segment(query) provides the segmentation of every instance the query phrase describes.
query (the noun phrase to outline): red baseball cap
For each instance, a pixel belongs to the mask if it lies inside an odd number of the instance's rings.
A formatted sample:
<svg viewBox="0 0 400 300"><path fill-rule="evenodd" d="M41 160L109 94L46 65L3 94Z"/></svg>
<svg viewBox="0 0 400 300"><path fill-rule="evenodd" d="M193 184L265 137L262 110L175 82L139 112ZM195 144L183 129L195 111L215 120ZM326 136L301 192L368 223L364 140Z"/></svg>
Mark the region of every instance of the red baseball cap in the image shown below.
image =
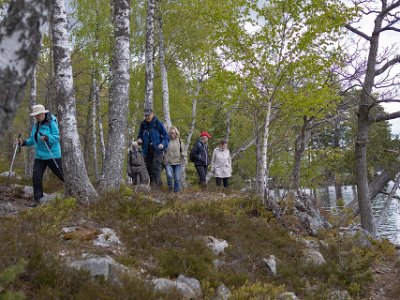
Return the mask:
<svg viewBox="0 0 400 300"><path fill-rule="evenodd" d="M201 131L200 137L207 136L205 137L211 138L212 137L208 132L204 131L202 133Z"/></svg>

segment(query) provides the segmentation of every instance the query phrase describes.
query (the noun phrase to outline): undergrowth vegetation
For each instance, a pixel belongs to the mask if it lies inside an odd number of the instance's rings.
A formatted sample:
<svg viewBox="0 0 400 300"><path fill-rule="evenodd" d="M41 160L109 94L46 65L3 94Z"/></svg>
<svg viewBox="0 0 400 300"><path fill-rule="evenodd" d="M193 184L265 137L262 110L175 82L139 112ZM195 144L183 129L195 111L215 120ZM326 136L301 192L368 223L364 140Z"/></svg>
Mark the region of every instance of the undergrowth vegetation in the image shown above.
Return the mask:
<svg viewBox="0 0 400 300"><path fill-rule="evenodd" d="M181 274L197 278L201 283L204 299L211 299L218 285L225 284L232 292L232 299L263 299L266 294L271 300L284 291L294 292L302 299L326 299L331 289L348 290L354 299L363 299L366 286L371 280L371 265L383 259L393 258L395 254L393 246L386 241L370 241L370 246L364 247L357 243L357 236L353 238L342 236L336 227L322 232L318 238L326 245L319 248L327 263L320 266L306 264L304 260L304 243L300 242L300 234L291 232L274 219L271 213L265 210L260 200L255 195L239 195L219 199L217 193L211 198L178 200L173 194L168 195L164 204L157 203L149 196L142 194L133 195L128 188L118 193L108 193L97 203L87 207L79 205L74 199L65 199L11 216L1 218L0 236L0 298L8 293L29 299L115 299L115 294L120 299L159 299L161 295L157 293L146 283L148 278L159 277L174 279ZM118 262L133 270L141 270L142 276L126 276L119 285L111 284L103 280L93 280L87 272L68 268L68 260L79 257L83 253L111 255ZM60 236L63 227L77 225L96 229L108 227L114 230L124 245L124 250L115 253L94 247L92 241L83 239L64 239ZM226 240L229 245L223 255L216 255L206 246L205 239L209 236ZM273 255L277 258L277 275L273 276L267 270L263 259ZM179 299L178 293L173 292L162 295L162 299ZM11 269L14 275L5 280L1 280Z"/></svg>

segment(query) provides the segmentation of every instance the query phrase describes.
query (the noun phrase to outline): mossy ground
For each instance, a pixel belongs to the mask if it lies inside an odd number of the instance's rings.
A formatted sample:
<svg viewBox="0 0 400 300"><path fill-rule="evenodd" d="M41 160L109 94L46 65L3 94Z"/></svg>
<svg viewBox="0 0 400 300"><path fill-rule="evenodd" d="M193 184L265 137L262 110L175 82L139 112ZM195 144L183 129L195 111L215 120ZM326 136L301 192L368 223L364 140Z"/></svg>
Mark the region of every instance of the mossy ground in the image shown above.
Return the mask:
<svg viewBox="0 0 400 300"><path fill-rule="evenodd" d="M350 239L338 238L338 232L336 228L322 232L318 238L328 243L328 248L320 247L327 264L320 266L305 265L303 257L304 244L299 241L299 237L275 220L270 212L266 211L258 198L250 194L223 194L192 189L178 195L171 193L133 194L131 188L123 188L120 192L104 195L97 203L90 206L81 206L73 199L58 199L53 203L24 211L16 215L1 218L0 235L0 273L22 260L26 263L15 279L0 287L4 291L21 292L29 299L159 299L161 295L156 293L146 284L144 279L154 276L174 279L181 274L197 278L202 284L204 299L211 298L216 287L223 283L233 291L233 299L273 299L284 290L294 292L302 299L326 299L330 289L348 290L354 299L365 299L368 285L372 280L371 266L383 260L395 260L394 247L385 241L373 242L371 247L363 248ZM87 272L72 270L66 267L65 256L78 257L83 253L108 254L121 264L138 271L139 278L124 278L121 285L112 285L100 280L92 280ZM91 233L103 227L113 228L124 245L124 249L116 252L93 246L91 238L60 238L61 228L77 224ZM207 248L202 238L209 235L226 240L229 245L224 255L218 257ZM268 273L262 260L273 254L278 260L278 273L275 277ZM165 299L179 299L176 293L161 296ZM162 198L163 205L152 201L149 197ZM213 262L217 259L223 262L220 267L215 267Z"/></svg>

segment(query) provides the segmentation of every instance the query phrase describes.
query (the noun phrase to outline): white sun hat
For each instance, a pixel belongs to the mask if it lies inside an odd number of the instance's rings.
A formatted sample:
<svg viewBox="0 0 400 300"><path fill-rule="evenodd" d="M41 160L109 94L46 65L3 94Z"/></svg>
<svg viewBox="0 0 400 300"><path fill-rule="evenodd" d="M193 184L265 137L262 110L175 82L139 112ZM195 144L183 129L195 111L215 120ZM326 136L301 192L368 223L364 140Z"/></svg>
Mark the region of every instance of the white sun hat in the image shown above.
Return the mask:
<svg viewBox="0 0 400 300"><path fill-rule="evenodd" d="M35 116L42 113L46 113L50 111L46 110L44 106L40 104L38 105L34 105L32 108L32 114L31 112L30 116Z"/></svg>

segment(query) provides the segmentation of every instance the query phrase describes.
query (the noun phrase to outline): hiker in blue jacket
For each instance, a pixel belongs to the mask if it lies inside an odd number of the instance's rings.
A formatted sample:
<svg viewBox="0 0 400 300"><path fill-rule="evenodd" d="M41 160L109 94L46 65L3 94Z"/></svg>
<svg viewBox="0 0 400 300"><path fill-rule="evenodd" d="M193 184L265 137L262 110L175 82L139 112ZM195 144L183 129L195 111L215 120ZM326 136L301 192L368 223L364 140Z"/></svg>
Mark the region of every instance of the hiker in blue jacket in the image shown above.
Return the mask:
<svg viewBox="0 0 400 300"><path fill-rule="evenodd" d="M142 152L150 178L150 183L154 186L159 188L162 184L161 179L161 168L163 157L163 152L167 149L169 142L169 136L167 131L165 127L156 117L152 109L144 109L144 119L141 124L138 136L137 143L142 146Z"/></svg>
<svg viewBox="0 0 400 300"><path fill-rule="evenodd" d="M30 137L27 140L17 139L18 144L21 146L34 146L35 150L35 159L33 169L33 175L32 179L33 183L34 197L33 201L28 205L31 207L36 207L40 202L40 200L43 196L43 187L42 185L44 172L48 166L56 176L62 181L64 181L62 169L61 152L58 123L56 117L50 114L48 110L46 110L44 106L39 104L32 107L32 111L31 115L37 120L31 131Z"/></svg>

